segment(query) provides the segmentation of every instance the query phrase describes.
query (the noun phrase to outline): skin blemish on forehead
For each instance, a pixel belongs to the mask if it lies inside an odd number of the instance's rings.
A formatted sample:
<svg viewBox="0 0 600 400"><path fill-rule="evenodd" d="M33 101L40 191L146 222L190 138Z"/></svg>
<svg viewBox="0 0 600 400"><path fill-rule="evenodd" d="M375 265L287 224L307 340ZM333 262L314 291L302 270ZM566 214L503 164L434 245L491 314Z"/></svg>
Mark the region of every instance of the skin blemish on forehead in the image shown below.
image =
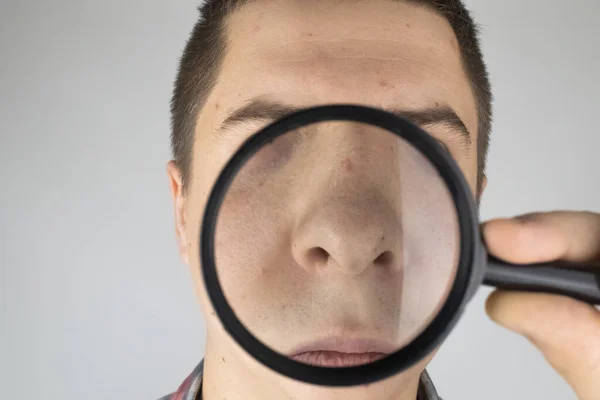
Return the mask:
<svg viewBox="0 0 600 400"><path fill-rule="evenodd" d="M341 165L344 170L349 172L353 170L353 166L352 162L348 157L341 162Z"/></svg>

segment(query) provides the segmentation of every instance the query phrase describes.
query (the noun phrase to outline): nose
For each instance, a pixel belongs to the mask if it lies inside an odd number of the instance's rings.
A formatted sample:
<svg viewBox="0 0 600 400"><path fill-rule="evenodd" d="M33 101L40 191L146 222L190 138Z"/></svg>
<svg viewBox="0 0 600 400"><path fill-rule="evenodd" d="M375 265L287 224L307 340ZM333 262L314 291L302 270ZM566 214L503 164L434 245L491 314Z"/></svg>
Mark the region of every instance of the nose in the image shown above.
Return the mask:
<svg viewBox="0 0 600 400"><path fill-rule="evenodd" d="M325 268L345 274L358 275L372 267L398 268L401 261L402 243L402 233L395 208L391 201L375 188L368 189L369 188L352 188L323 197L309 207L298 223L293 236L292 253L297 263L306 270L313 272Z"/></svg>

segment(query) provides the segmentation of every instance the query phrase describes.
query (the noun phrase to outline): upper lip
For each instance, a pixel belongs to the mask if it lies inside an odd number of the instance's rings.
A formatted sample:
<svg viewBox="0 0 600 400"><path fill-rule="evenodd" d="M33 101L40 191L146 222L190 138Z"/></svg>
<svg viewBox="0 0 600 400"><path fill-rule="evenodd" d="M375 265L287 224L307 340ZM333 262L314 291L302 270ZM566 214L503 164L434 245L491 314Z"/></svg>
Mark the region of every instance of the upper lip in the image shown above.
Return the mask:
<svg viewBox="0 0 600 400"><path fill-rule="evenodd" d="M377 339L365 338L351 338L339 336L334 336L305 343L297 347L290 353L291 357L310 352L327 351L352 354L375 353L390 354L398 349L386 341Z"/></svg>

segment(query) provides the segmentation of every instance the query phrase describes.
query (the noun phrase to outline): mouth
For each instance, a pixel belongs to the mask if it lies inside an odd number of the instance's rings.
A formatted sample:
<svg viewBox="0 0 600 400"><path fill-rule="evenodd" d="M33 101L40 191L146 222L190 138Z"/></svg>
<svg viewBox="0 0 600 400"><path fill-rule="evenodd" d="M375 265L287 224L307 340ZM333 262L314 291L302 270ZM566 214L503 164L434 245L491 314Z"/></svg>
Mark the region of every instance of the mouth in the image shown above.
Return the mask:
<svg viewBox="0 0 600 400"><path fill-rule="evenodd" d="M333 337L308 343L299 347L292 353L291 358L299 362L311 365L326 367L348 367L367 364L383 358L392 353L395 349L389 343L377 340L367 339L351 339L340 337Z"/></svg>

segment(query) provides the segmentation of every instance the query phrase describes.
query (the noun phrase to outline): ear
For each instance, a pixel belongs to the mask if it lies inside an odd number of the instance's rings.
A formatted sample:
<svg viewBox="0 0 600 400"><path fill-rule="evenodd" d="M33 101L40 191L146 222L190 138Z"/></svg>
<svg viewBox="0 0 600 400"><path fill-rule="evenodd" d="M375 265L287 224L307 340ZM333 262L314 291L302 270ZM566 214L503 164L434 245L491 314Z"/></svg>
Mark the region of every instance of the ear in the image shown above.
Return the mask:
<svg viewBox="0 0 600 400"><path fill-rule="evenodd" d="M189 264L188 246L188 242L185 230L185 214L184 210L185 200L181 176L181 172L174 161L170 161L167 165L167 171L172 199L174 208L175 224L175 230L178 247L181 259L185 264Z"/></svg>

